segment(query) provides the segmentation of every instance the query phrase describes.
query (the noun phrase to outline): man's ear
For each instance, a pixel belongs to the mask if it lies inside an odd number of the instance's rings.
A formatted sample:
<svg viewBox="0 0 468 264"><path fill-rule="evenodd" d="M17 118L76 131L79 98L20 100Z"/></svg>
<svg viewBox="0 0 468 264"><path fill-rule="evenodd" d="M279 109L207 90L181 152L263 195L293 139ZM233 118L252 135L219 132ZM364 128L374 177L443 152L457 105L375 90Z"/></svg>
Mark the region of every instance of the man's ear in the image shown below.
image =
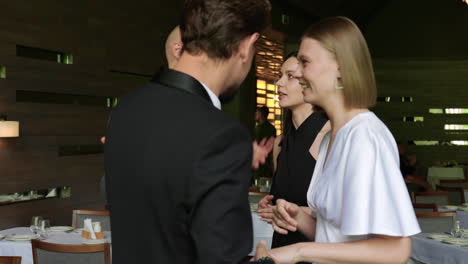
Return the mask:
<svg viewBox="0 0 468 264"><path fill-rule="evenodd" d="M182 43L180 42L176 42L172 43L172 52L173 56L177 59L179 59L181 55L182 45Z"/></svg>
<svg viewBox="0 0 468 264"><path fill-rule="evenodd" d="M239 50L238 50L240 58L241 58L242 62L245 62L249 60L251 51L254 50L253 48L256 42L260 36L259 33L254 33L252 34L247 36L240 42L239 46Z"/></svg>

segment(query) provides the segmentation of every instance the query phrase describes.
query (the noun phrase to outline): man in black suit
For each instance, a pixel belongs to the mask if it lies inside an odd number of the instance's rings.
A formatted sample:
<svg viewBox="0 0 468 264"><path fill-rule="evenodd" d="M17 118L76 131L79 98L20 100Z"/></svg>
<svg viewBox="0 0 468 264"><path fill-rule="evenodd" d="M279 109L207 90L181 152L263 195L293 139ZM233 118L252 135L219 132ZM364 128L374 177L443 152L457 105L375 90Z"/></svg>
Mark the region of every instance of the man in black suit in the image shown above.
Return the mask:
<svg viewBox="0 0 468 264"><path fill-rule="evenodd" d="M161 73L157 79L123 98L114 110L109 123L105 148L106 179L111 208L112 241L113 263L199 263L203 264L240 263L252 249L252 227L248 197L252 156L252 142L246 129L219 110L221 99L233 96L250 69L255 50L254 45L261 31L267 26L270 6L267 0L187 0L184 5L181 26L183 52L174 68ZM263 252L264 243L257 248Z"/></svg>

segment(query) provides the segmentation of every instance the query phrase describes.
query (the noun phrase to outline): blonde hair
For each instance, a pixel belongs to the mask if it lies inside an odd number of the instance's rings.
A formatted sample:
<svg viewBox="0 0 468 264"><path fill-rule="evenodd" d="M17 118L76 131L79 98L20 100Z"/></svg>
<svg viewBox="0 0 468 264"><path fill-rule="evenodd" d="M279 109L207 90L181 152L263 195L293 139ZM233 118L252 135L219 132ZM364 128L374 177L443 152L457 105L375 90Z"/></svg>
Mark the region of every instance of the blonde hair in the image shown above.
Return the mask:
<svg viewBox="0 0 468 264"><path fill-rule="evenodd" d="M349 108L368 108L374 106L376 103L377 92L373 68L370 54L365 40L361 32L355 23L346 17L333 17L326 18L309 27L305 32L302 38L311 38L318 41L322 47L329 51L335 58L339 67L342 82L345 101L345 106Z"/></svg>

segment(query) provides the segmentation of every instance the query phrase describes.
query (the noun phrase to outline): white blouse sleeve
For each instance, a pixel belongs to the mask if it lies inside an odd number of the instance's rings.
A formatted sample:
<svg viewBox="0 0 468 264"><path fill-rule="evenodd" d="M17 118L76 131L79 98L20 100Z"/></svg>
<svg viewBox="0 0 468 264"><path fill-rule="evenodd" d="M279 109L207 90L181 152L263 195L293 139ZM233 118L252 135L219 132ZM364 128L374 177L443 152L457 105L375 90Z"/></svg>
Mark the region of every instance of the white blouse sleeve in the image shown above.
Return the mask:
<svg viewBox="0 0 468 264"><path fill-rule="evenodd" d="M399 158L394 138L386 127L378 127L358 126L348 134L346 153L341 157L345 157L345 173L343 188L341 220L338 226L344 235L355 235L378 234L392 236L409 236L419 233L420 229L410 200L408 192L399 168Z"/></svg>

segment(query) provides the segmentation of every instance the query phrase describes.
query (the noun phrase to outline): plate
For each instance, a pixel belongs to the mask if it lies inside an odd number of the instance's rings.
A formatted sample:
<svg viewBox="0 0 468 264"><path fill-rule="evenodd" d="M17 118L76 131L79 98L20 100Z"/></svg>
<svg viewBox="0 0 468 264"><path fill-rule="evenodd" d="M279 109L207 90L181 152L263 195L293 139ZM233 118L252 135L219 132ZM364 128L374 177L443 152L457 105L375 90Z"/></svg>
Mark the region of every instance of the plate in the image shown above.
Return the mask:
<svg viewBox="0 0 468 264"><path fill-rule="evenodd" d="M81 233L84 229L85 228L77 228L72 231L76 233Z"/></svg>
<svg viewBox="0 0 468 264"><path fill-rule="evenodd" d="M461 246L468 246L468 239L460 238L451 238L449 239L445 239L441 241L444 243L451 244Z"/></svg>
<svg viewBox="0 0 468 264"><path fill-rule="evenodd" d="M73 227L69 226L52 226L51 228L50 226L50 231L55 232L62 232L69 231L73 230Z"/></svg>
<svg viewBox="0 0 468 264"><path fill-rule="evenodd" d="M6 238L4 239L11 241L30 241L31 239L35 239L38 237L34 235L8 235L4 237Z"/></svg>
<svg viewBox="0 0 468 264"><path fill-rule="evenodd" d="M106 243L106 240L104 239L83 239L82 242L84 244L99 244Z"/></svg>
<svg viewBox="0 0 468 264"><path fill-rule="evenodd" d="M442 241L442 240L451 238L453 236L446 234L430 234L432 235L428 235L427 238L433 239L438 241Z"/></svg>

